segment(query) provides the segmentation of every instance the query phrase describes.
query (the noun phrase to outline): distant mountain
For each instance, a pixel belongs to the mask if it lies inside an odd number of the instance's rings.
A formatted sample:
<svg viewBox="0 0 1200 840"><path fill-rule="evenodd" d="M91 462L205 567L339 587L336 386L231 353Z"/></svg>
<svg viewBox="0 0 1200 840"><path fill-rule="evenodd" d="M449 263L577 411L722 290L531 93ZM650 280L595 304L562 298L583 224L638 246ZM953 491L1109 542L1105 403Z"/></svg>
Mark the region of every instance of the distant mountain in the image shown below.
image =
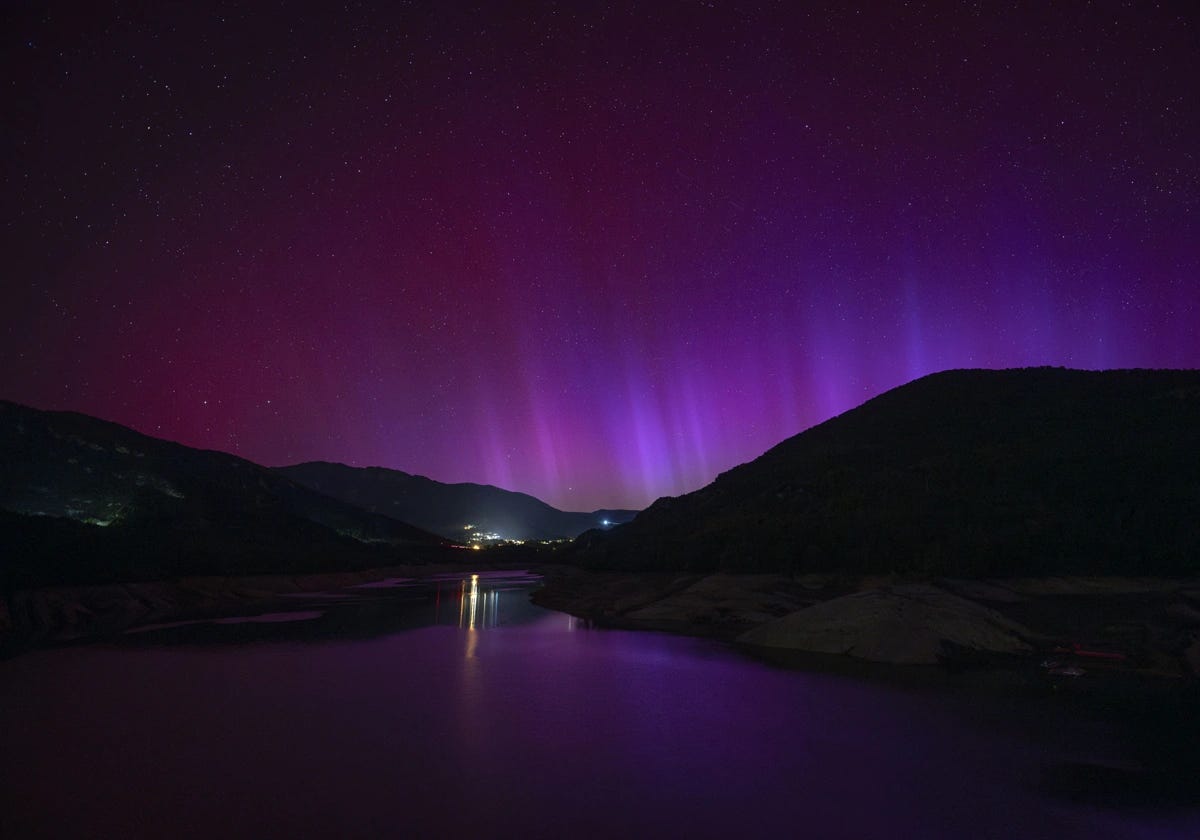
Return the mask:
<svg viewBox="0 0 1200 840"><path fill-rule="evenodd" d="M207 573L240 573L345 568L440 553L447 541L412 526L320 494L266 468L225 453L199 450L147 436L122 426L80 414L42 411L0 400L0 586L100 581Z"/></svg>
<svg viewBox="0 0 1200 840"><path fill-rule="evenodd" d="M890 572L971 576L1061 572L1188 573L1200 572L1200 371L1121 370L1098 372L1040 368L1001 371L963 370L935 374L902 386L779 444L755 460L724 473L703 489L680 497L659 499L629 524L606 532L588 532L577 541L573 560L594 566L616 568Z"/></svg>
<svg viewBox="0 0 1200 840"><path fill-rule="evenodd" d="M510 540L572 538L587 530L629 521L637 512L628 510L599 510L589 513L561 511L531 496L490 486L470 483L446 484L425 477L379 467L359 468L329 462L309 462L278 468L277 472L301 484L367 510L388 515L449 538L460 539L473 532L494 533Z"/></svg>

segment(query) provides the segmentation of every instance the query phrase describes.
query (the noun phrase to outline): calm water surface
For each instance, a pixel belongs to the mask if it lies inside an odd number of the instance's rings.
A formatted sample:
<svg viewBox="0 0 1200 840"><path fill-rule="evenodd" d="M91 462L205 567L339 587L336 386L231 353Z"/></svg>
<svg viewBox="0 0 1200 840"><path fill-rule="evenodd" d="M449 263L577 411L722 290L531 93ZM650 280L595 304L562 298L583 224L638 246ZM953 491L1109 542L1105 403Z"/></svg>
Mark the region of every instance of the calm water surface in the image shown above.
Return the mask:
<svg viewBox="0 0 1200 840"><path fill-rule="evenodd" d="M569 617L528 605L531 579L507 573L389 584L299 597L266 613L153 628L112 643L34 652L0 664L0 835L7 837L576 837L1051 838L1200 837L1200 811L1132 811L1083 805L1039 792L1041 769L1058 761L1105 759L1116 754L1111 732L1083 722L1046 717L1045 710L769 667L714 642L658 634L586 629Z"/></svg>

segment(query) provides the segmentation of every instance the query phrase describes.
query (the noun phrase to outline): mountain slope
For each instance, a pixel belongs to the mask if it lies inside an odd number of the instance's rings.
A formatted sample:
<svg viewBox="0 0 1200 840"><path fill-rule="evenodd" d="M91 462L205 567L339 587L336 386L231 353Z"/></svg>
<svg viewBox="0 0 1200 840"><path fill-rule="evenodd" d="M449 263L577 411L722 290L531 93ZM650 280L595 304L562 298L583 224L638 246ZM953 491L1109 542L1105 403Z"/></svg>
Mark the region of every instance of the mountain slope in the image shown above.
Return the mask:
<svg viewBox="0 0 1200 840"><path fill-rule="evenodd" d="M730 470L703 489L684 496L658 500L631 523L606 533L590 532L577 540L576 560L599 567L673 569L902 571L957 575L1079 571L1142 572L1193 572L1200 569L1200 371L1082 371L1043 369L951 371L918 379L785 441L753 461Z"/></svg>
<svg viewBox="0 0 1200 840"><path fill-rule="evenodd" d="M0 574L10 585L217 572L280 571L346 566L441 548L445 541L420 529L321 495L263 467L228 454L195 449L149 437L122 426L75 413L41 411L0 400L0 509L8 513L0 519L0 548L5 549Z"/></svg>
<svg viewBox="0 0 1200 840"><path fill-rule="evenodd" d="M473 483L445 484L425 477L379 467L359 468L328 462L309 462L277 468L277 472L303 485L368 510L385 514L450 538L460 538L468 531L491 532L512 540L571 538L591 528L602 527L604 522L618 523L630 520L637 512L624 510L600 510L589 513L561 511L529 495Z"/></svg>

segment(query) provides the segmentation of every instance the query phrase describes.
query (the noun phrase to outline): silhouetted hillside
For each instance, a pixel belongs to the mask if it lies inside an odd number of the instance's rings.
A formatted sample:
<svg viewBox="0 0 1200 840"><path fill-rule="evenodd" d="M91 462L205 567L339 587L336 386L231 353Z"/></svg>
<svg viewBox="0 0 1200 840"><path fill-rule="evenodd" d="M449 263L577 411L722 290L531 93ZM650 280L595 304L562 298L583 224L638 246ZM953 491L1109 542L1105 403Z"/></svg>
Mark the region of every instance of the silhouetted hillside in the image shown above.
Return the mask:
<svg viewBox="0 0 1200 840"><path fill-rule="evenodd" d="M603 526L603 522L616 523L629 521L637 512L626 510L600 510L589 513L561 511L529 495L472 483L445 484L425 477L379 467L359 468L329 462L309 462L280 468L276 471L303 485L371 511L382 513L447 537L458 539L472 531L492 532L511 540L572 538L589 529Z"/></svg>
<svg viewBox="0 0 1200 840"><path fill-rule="evenodd" d="M343 568L439 551L444 540L409 525L320 494L256 464L224 453L198 450L143 435L122 426L75 413L41 411L0 400L0 535L0 583L9 587L42 583L87 582L206 573L232 573Z"/></svg>
<svg viewBox="0 0 1200 840"><path fill-rule="evenodd" d="M667 569L902 571L963 576L1059 572L1179 573L1200 571L1200 371L1082 371L1044 369L950 371L916 380L787 440L755 460L724 473L706 488L680 497L660 499L629 524L606 532L589 532L578 539L574 559L597 567Z"/></svg>

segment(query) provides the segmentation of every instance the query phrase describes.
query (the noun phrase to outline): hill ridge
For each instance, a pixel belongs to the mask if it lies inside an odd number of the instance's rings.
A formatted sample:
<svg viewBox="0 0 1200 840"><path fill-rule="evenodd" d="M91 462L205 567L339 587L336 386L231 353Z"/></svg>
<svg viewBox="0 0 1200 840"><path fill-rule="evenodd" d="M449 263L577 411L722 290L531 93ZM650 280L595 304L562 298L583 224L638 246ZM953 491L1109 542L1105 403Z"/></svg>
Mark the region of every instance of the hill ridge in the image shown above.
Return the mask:
<svg viewBox="0 0 1200 840"><path fill-rule="evenodd" d="M309 489L248 460L229 453L193 448L78 412L44 411L9 401L0 401L0 548L0 586L164 577L203 573L239 573L342 568L442 550L447 540L380 514L367 512Z"/></svg>
<svg viewBox="0 0 1200 840"><path fill-rule="evenodd" d="M738 570L905 571L946 574L996 574L1051 570L1190 571L1200 564L1200 384L1200 370L1143 370L1087 371L1042 367L998 370L956 369L923 376L797 434L691 493L657 500L630 523L607 534L584 534L576 553L577 560L599 567Z"/></svg>
<svg viewBox="0 0 1200 840"><path fill-rule="evenodd" d="M445 483L423 476L385 467L357 467L330 461L310 461L273 469L300 483L366 509L387 514L451 538L470 530L497 534L501 537L520 540L571 538L590 528L629 520L635 512L617 509L586 512L562 511L530 494L473 482Z"/></svg>

